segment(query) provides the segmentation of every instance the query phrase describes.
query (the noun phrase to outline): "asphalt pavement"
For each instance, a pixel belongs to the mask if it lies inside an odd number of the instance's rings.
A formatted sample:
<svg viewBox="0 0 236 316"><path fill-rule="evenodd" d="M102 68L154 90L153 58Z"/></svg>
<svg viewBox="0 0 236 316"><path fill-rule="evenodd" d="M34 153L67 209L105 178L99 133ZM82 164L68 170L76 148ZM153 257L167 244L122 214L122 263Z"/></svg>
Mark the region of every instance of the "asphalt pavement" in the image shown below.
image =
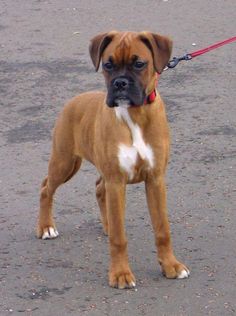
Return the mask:
<svg viewBox="0 0 236 316"><path fill-rule="evenodd" d="M171 36L174 42L173 56L180 56L236 35L236 0L193 1L155 0L144 1L84 0L78 1L44 0L0 0L0 9L0 186L0 315L56 315L88 315L129 316L136 315L161 316L236 315L236 170L236 61L236 43L227 45L163 73L159 83L159 90L166 103L172 138L171 158L167 174L169 215L175 253L191 270L191 278L182 280L169 280L164 278L157 263L152 230L147 208L143 183L127 187L127 204L126 227L128 236L130 263L137 280L137 288L133 290L119 290L109 288L107 278L109 257L107 237L103 235L95 195L96 170L88 163L84 163L78 175L58 190L55 200L55 215L60 237L54 240L42 241L34 237L38 211L40 183L47 172L47 163L50 155L51 133L55 120L64 103L77 94L90 90L106 89L100 72L95 73L88 52L89 40L95 35L112 29L141 31L146 30Z"/></svg>

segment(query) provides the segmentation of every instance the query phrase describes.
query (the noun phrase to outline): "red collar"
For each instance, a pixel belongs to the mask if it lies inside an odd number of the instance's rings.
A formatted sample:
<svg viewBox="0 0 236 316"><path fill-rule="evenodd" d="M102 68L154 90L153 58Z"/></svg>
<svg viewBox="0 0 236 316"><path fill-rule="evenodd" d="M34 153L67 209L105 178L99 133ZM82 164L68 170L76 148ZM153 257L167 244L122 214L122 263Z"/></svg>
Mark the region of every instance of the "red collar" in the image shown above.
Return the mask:
<svg viewBox="0 0 236 316"><path fill-rule="evenodd" d="M159 76L161 76L157 73L156 72L156 76L155 89L147 96L146 97L144 103L145 105L154 102L154 101L156 97L156 89L158 84Z"/></svg>
<svg viewBox="0 0 236 316"><path fill-rule="evenodd" d="M150 104L151 103L155 100L156 96L156 90L154 90L147 96L146 97L144 101L144 105Z"/></svg>

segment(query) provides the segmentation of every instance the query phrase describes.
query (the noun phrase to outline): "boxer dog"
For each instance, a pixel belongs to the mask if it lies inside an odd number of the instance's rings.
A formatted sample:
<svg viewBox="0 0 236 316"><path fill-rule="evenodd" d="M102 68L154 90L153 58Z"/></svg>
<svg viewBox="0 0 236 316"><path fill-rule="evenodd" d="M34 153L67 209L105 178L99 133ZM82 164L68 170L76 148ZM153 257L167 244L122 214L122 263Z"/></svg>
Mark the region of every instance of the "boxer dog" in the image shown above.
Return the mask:
<svg viewBox="0 0 236 316"><path fill-rule="evenodd" d="M96 183L96 195L101 214L101 219L104 231L109 236L110 254L109 283L111 287L124 288L131 288L135 286L135 278L128 263L127 242L124 225L125 205L125 185L144 181L148 206L154 231L159 263L164 275L168 278L185 278L189 276L189 269L176 259L172 247L169 224L167 214L165 176L169 153L169 133L164 104L156 89L157 74L161 73L167 64L171 55L172 43L170 39L160 35L147 32L136 33L112 31L98 35L91 40L90 49L90 56L97 72L101 62L107 88L107 93L101 92L90 92L79 95L66 104L56 123L54 130L52 150L47 176L42 183L40 201L40 210L37 231L38 237L44 239L54 238L58 236L52 213L53 196L58 186L68 181L79 169L84 158L96 166L100 176Z"/></svg>

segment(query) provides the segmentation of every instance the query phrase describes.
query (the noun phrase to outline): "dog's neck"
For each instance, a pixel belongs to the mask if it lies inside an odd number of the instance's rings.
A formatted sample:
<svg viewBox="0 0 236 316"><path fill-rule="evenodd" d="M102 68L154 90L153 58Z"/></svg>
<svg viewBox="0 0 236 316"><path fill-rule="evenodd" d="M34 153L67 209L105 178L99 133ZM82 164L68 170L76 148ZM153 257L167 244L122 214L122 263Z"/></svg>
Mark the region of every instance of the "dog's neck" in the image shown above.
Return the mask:
<svg viewBox="0 0 236 316"><path fill-rule="evenodd" d="M114 108L117 119L122 120L127 124L130 129L129 121L130 122L134 123L132 124L137 124L142 130L146 128L148 123L152 121L152 114L153 110L155 107L158 99L158 95L156 93L156 97L155 99L152 103L148 105L136 106L131 106L124 102L119 104L119 106Z"/></svg>
<svg viewBox="0 0 236 316"><path fill-rule="evenodd" d="M154 88L146 97L144 103L144 105L150 104L155 101L157 94L157 90L156 90L157 88L160 75L157 73L155 73L155 77Z"/></svg>
<svg viewBox="0 0 236 316"><path fill-rule="evenodd" d="M150 118L149 117L148 110L145 106L137 107L120 107L120 106L115 108L115 111L116 117L119 121L123 121L128 127L132 132L132 126L138 126L143 131L146 127Z"/></svg>

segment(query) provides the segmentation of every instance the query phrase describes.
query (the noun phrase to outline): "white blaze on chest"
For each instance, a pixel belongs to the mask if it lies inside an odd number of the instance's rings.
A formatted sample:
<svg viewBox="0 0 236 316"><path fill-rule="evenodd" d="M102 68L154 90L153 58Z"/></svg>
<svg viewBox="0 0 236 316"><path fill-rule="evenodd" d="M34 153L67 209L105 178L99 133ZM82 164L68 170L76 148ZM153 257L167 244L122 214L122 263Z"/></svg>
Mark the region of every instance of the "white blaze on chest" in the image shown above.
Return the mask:
<svg viewBox="0 0 236 316"><path fill-rule="evenodd" d="M130 179L132 179L134 175L134 170L137 160L138 155L144 160L148 162L150 168L153 168L154 164L154 157L152 149L150 145L145 143L143 138L141 129L137 124L133 122L126 107L116 107L115 110L117 118L121 120L122 118L126 122L131 132L133 142L131 146L128 146L124 144L119 144L118 157L121 168L128 173Z"/></svg>

